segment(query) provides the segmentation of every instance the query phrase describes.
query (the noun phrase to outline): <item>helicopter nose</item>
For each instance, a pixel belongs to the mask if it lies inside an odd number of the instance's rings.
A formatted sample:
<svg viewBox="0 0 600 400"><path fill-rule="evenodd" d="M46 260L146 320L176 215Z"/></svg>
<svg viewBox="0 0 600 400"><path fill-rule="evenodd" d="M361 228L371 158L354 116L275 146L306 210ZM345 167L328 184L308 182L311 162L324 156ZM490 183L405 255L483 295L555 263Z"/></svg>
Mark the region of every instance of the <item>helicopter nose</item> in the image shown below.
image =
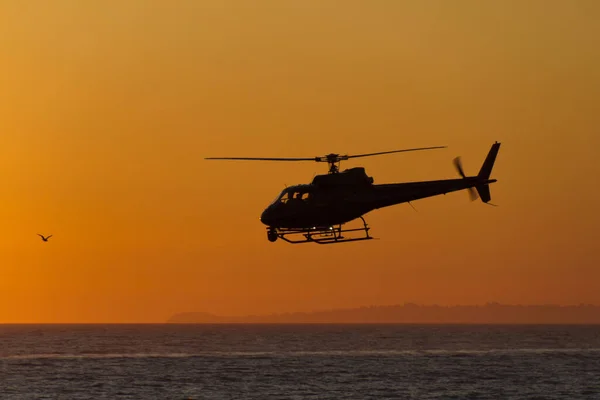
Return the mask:
<svg viewBox="0 0 600 400"><path fill-rule="evenodd" d="M271 211L270 213L269 209L265 209L262 213L260 219L261 222L265 225L270 226L271 218Z"/></svg>

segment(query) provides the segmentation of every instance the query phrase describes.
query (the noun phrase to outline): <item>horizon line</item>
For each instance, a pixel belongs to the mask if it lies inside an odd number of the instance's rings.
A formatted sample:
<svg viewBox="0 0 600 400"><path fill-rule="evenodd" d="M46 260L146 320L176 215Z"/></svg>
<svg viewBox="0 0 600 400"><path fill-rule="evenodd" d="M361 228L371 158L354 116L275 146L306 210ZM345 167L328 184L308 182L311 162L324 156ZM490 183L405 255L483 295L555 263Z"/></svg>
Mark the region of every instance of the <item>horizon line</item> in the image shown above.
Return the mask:
<svg viewBox="0 0 600 400"><path fill-rule="evenodd" d="M225 319L273 317L304 314L319 314L344 311L356 311L368 309L401 307L428 308L441 308L445 309L460 308L476 308L497 307L528 308L551 307L558 309L571 308L600 308L600 305L588 303L566 304L541 303L537 304L513 304L493 302L489 302L482 304L463 304L449 305L409 303L382 305L368 305L344 308L335 308L307 311L274 312L263 314L253 314L221 315L203 311L192 311L176 312L159 321L89 321L85 322L69 321L54 322L34 321L14 321L0 322L0 326L7 325L151 325L174 324L212 324L219 325L228 324L237 325L241 324L248 325L320 325L327 324L350 325L369 325L376 324L399 325L596 325L596 322L569 322L565 323L559 322L465 322L349 322L246 322L242 321L232 322L170 322L174 317L189 314L198 314Z"/></svg>
<svg viewBox="0 0 600 400"><path fill-rule="evenodd" d="M600 304L586 303L568 304L546 303L529 304L515 303L502 303L491 301L490 302L474 304L457 304L451 305L429 304L422 304L410 302L381 305L367 305L348 307L314 309L310 311L292 311L274 312L258 314L259 313L237 314L227 314L229 315L213 314L208 311L186 311L176 312L176 314L199 313L210 314L214 316L234 317L243 316L266 316L297 313L315 313L336 311L349 310L357 310L367 308L405 307L407 306L428 307L440 307L444 308L463 307L476 307L499 306L522 307L600 307Z"/></svg>

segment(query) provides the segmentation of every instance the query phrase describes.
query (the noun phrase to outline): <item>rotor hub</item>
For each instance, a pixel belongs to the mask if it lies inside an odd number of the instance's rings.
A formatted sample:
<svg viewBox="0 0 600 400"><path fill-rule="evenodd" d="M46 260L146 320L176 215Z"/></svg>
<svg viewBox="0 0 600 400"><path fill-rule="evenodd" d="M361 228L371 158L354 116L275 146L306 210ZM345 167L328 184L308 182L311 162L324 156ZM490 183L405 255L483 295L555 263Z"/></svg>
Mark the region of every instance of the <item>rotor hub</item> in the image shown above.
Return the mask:
<svg viewBox="0 0 600 400"><path fill-rule="evenodd" d="M315 161L320 162L327 162L329 165L329 174L339 173L340 162L349 158L347 155L340 155L335 153L331 153L324 156L319 157L315 157Z"/></svg>

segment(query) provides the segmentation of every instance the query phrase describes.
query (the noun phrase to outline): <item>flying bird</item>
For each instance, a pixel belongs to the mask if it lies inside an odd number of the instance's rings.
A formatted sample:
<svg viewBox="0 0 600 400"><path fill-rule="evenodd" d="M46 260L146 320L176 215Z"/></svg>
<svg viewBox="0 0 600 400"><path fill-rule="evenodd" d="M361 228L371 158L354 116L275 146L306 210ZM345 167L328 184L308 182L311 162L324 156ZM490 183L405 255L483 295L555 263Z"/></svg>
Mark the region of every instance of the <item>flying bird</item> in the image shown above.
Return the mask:
<svg viewBox="0 0 600 400"><path fill-rule="evenodd" d="M44 242L47 242L50 237L52 237L52 235L50 235L46 237L42 236L44 235L38 234L38 236L40 236Z"/></svg>

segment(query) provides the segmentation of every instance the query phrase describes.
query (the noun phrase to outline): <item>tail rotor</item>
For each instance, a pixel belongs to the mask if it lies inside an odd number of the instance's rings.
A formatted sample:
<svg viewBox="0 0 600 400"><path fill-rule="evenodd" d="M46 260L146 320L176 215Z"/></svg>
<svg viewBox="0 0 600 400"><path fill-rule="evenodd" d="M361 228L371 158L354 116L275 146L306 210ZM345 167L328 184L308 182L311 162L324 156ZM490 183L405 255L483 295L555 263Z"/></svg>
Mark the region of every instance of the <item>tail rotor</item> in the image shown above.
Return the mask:
<svg viewBox="0 0 600 400"><path fill-rule="evenodd" d="M460 157L456 157L453 161L455 167L460 176L464 179L466 176L463 169L461 159ZM479 196L478 195L476 189L472 187L471 186L468 190L471 202L477 200Z"/></svg>

